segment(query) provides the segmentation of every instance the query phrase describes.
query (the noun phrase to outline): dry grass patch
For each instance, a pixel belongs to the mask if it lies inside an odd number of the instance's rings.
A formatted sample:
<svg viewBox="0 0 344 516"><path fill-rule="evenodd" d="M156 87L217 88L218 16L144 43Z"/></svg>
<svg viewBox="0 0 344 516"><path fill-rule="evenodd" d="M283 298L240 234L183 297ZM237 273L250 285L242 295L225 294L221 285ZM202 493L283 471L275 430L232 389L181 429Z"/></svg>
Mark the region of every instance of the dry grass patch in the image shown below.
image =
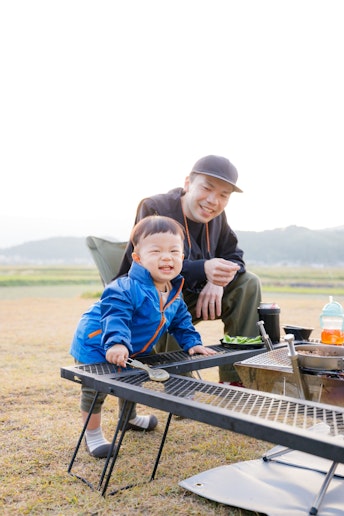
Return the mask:
<svg viewBox="0 0 344 516"><path fill-rule="evenodd" d="M79 414L79 386L60 377L60 367L73 364L69 352L69 344L81 313L93 302L89 299L41 296L37 298L0 299L1 329L0 346L1 380L1 416L0 511L6 515L42 514L63 515L173 515L177 514L190 515L242 516L254 513L218 504L190 493L178 486L179 481L202 471L234 462L256 458L269 448L269 444L193 421L172 419L171 425L155 481L147 483L162 434L167 414L153 410L160 422L157 431L150 434L127 432L114 475L109 484L109 491L124 484L140 481L140 485L104 498L66 472L81 429ZM297 298L273 296L281 307L281 324L290 323L314 326L324 301L313 297ZM93 460L82 447L77 458L75 469L96 482L104 461ZM103 427L110 439L117 417L117 403L115 398L109 396L105 405ZM215 344L222 335L222 326L218 321L198 325L206 344ZM202 378L217 382L217 368L202 372ZM147 413L149 409L142 406L141 411Z"/></svg>

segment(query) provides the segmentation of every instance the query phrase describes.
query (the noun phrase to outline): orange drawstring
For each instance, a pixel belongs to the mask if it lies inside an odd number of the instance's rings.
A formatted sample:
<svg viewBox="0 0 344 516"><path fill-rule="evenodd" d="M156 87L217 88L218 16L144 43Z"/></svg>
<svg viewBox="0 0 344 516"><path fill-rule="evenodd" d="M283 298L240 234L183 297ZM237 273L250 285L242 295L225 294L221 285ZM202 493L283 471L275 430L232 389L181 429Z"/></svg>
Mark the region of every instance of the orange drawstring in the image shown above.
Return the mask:
<svg viewBox="0 0 344 516"><path fill-rule="evenodd" d="M181 204L184 221L185 230L189 248L189 254L191 251L192 247L187 218L184 212L182 204ZM210 257L210 243L209 230L208 223L205 224L206 229L206 233L207 247L208 254Z"/></svg>

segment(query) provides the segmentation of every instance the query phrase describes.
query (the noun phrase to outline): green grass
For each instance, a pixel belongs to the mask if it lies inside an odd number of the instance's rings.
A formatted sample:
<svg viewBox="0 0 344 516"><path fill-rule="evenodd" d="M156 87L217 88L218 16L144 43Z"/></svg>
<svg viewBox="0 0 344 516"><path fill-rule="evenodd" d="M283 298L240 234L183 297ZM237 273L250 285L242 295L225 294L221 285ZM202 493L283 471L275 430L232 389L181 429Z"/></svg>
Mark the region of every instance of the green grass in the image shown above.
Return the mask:
<svg viewBox="0 0 344 516"><path fill-rule="evenodd" d="M283 267L261 267L248 267L260 277L265 292L272 293L296 293L305 294L344 295L344 270L339 268ZM67 285L83 285L96 290L95 295L99 295L102 285L98 271L95 267L69 266L0 266L0 287Z"/></svg>
<svg viewBox="0 0 344 516"><path fill-rule="evenodd" d="M97 287L101 286L101 282L99 274L96 268L92 267L56 266L57 267L41 266L0 266L0 286L4 287L23 286L65 285L93 285Z"/></svg>
<svg viewBox="0 0 344 516"><path fill-rule="evenodd" d="M301 267L297 268L293 267L261 267L250 269L260 277L265 292L291 293L294 294L307 294L344 295L344 270L340 268L323 268Z"/></svg>

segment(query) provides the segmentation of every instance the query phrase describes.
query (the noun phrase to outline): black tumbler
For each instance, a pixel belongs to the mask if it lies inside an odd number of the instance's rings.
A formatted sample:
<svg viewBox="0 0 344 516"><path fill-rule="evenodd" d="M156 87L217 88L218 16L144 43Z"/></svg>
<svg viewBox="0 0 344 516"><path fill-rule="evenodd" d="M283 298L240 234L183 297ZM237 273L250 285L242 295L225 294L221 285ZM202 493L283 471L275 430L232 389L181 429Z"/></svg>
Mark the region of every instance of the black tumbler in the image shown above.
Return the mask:
<svg viewBox="0 0 344 516"><path fill-rule="evenodd" d="M280 342L280 307L275 303L260 303L260 305L257 310L258 310L259 321L260 320L264 322L264 327L266 332L269 336L272 343L275 344Z"/></svg>

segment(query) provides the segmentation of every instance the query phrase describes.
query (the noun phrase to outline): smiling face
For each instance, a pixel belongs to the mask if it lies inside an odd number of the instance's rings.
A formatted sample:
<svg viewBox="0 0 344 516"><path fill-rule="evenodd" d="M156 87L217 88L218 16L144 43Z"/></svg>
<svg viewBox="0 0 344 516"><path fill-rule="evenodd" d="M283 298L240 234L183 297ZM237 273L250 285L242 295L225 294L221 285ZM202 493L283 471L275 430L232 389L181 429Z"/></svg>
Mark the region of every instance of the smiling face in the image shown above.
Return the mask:
<svg viewBox="0 0 344 516"><path fill-rule="evenodd" d="M160 290L164 291L167 284L181 272L184 257L183 252L184 241L179 234L173 234L169 232L151 234L141 238L139 243L135 246L135 250L133 254L133 259L147 269L150 273L156 286Z"/></svg>
<svg viewBox="0 0 344 516"><path fill-rule="evenodd" d="M233 186L222 180L202 174L191 174L186 178L184 188L186 193L181 199L184 212L189 219L197 222L206 223L222 213L227 205L230 196L233 191Z"/></svg>

